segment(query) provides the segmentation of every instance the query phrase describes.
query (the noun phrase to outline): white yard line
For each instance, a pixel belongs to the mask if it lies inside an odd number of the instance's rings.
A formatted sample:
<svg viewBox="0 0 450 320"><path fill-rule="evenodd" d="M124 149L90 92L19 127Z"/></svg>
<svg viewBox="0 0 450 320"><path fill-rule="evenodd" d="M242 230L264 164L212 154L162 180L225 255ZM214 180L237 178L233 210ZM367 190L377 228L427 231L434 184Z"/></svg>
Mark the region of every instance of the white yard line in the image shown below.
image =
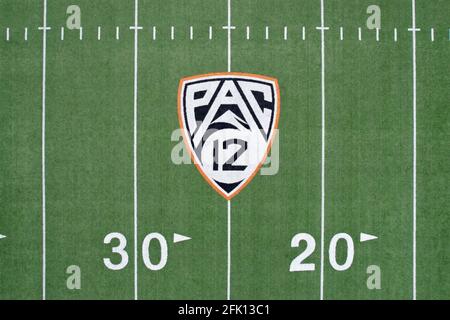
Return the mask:
<svg viewBox="0 0 450 320"><path fill-rule="evenodd" d="M101 26L98 26L97 29L97 40L101 40Z"/></svg>
<svg viewBox="0 0 450 320"><path fill-rule="evenodd" d="M212 31L213 33L212 29L212 26L209 26L209 40L212 40L213 35Z"/></svg>
<svg viewBox="0 0 450 320"><path fill-rule="evenodd" d="M119 26L116 26L116 40L119 40L120 38L120 30Z"/></svg>
<svg viewBox="0 0 450 320"><path fill-rule="evenodd" d="M25 28L24 31L24 40L27 41L28 41L28 28Z"/></svg>
<svg viewBox="0 0 450 320"><path fill-rule="evenodd" d="M228 200L227 203L227 261L227 300L231 300L231 200ZM227 5L228 18L227 21L227 25L222 28L227 30L227 71L231 72L232 55L231 54L231 31L236 27L231 25L231 0L228 0Z"/></svg>
<svg viewBox="0 0 450 320"><path fill-rule="evenodd" d="M433 43L435 39L435 35L434 28L431 28L430 32L431 36L431 40Z"/></svg>
<svg viewBox="0 0 450 320"><path fill-rule="evenodd" d="M174 40L174 33L175 31L174 26L171 26L171 40Z"/></svg>
<svg viewBox="0 0 450 320"><path fill-rule="evenodd" d="M10 39L10 28L8 28L10 27L6 28L6 41L9 41Z"/></svg>
<svg viewBox="0 0 450 320"><path fill-rule="evenodd" d="M193 26L190 26L189 30L190 36L190 40L193 40L194 35L193 34Z"/></svg>
<svg viewBox="0 0 450 320"><path fill-rule="evenodd" d="M284 28L284 40L287 40L288 38L288 29L286 25Z"/></svg>
<svg viewBox="0 0 450 320"><path fill-rule="evenodd" d="M265 29L265 39L268 40L269 38L269 26L266 26Z"/></svg>
<svg viewBox="0 0 450 320"><path fill-rule="evenodd" d="M227 300L231 300L231 200L228 200L227 203ZM228 0L228 6L227 4L228 12L228 23L226 28L227 30L228 46L227 53L228 61L227 72L231 72L232 53L231 48L231 30L235 28L231 24L231 0Z"/></svg>
<svg viewBox="0 0 450 320"><path fill-rule="evenodd" d="M228 72L231 72L231 63L232 59L231 54L231 30L234 29L235 29L235 27L231 25L231 0L228 0L228 23L226 27L223 28L227 29L227 35L228 43L227 48L228 52L227 57L228 55Z"/></svg>
<svg viewBox="0 0 450 320"><path fill-rule="evenodd" d="M340 27L340 39L341 41L344 40L344 31L343 27Z"/></svg>
<svg viewBox="0 0 450 320"><path fill-rule="evenodd" d="M376 28L376 41L379 42L380 40L380 29L378 28Z"/></svg>
<svg viewBox="0 0 450 320"><path fill-rule="evenodd" d="M51 29L47 25L47 0L43 0L43 26L39 28L43 32L42 37L42 111L41 126L42 130L41 135L41 164L42 186L41 184L42 192L42 299L46 301L46 156L45 152L46 148L46 37L47 31Z"/></svg>
<svg viewBox="0 0 450 320"><path fill-rule="evenodd" d="M138 301L138 265L137 260L138 252L137 247L138 249L138 181L137 183L138 176L137 169L138 171L137 150L137 134L138 104L138 99L137 101L138 93L138 31L142 29L138 24L138 0L135 0L135 17L134 26L129 28L134 30L134 96L133 119L133 157L134 193L134 299Z"/></svg>
<svg viewBox="0 0 450 320"><path fill-rule="evenodd" d="M61 27L60 32L60 39L63 40L64 40L64 27Z"/></svg>
<svg viewBox="0 0 450 320"><path fill-rule="evenodd" d="M362 39L362 31L360 26L358 29L358 40L361 41Z"/></svg>
<svg viewBox="0 0 450 320"><path fill-rule="evenodd" d="M302 28L302 40L306 40L306 28L304 25Z"/></svg>
<svg viewBox="0 0 450 320"><path fill-rule="evenodd" d="M152 36L153 40L156 40L156 26L153 26L152 32Z"/></svg>
<svg viewBox="0 0 450 320"><path fill-rule="evenodd" d="M416 80L417 76L416 69L416 32L420 30L416 28L416 19L415 4L415 0L411 0L412 14L412 28L409 30L412 31L412 46L413 78L413 300L416 300L417 297L416 292L416 175L417 155L416 151L417 143L416 108L417 96L416 91L417 87Z"/></svg>
<svg viewBox="0 0 450 320"><path fill-rule="evenodd" d="M80 27L79 30L79 39L82 40L83 40L83 27Z"/></svg>
<svg viewBox="0 0 450 320"><path fill-rule="evenodd" d="M246 26L246 40L249 40L250 38L250 27L248 26Z"/></svg>
<svg viewBox="0 0 450 320"><path fill-rule="evenodd" d="M398 33L397 28L394 28L394 41L397 42L398 40Z"/></svg>
<svg viewBox="0 0 450 320"><path fill-rule="evenodd" d="M231 300L231 200L228 200L227 203L227 255L227 300Z"/></svg>
<svg viewBox="0 0 450 320"><path fill-rule="evenodd" d="M325 27L324 9L324 0L321 0L321 27L319 28L321 32L321 103L322 101L321 108L321 177L321 247L320 260L321 258L320 267L320 299L323 300L324 298L324 248L325 226L325 32L328 28Z"/></svg>

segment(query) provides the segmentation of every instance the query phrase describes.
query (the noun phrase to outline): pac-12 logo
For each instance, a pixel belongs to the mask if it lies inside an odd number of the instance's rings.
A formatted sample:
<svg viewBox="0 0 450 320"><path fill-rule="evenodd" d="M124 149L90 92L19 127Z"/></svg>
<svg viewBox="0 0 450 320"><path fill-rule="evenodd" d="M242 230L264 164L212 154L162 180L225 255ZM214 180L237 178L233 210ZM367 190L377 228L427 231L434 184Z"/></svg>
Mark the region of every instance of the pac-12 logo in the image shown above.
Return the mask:
<svg viewBox="0 0 450 320"><path fill-rule="evenodd" d="M251 180L264 162L269 151L277 126L280 109L279 85L276 79L259 75L240 73L214 73L184 78L180 81L178 97L178 116L186 145L197 168L209 184L220 194L229 200L241 191Z"/></svg>

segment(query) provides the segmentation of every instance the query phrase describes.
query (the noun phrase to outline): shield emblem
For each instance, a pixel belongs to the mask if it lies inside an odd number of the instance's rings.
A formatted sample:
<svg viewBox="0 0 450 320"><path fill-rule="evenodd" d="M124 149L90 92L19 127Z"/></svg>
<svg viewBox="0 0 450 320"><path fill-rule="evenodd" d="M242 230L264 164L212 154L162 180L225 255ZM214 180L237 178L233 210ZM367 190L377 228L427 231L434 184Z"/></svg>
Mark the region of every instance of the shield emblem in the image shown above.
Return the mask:
<svg viewBox="0 0 450 320"><path fill-rule="evenodd" d="M180 80L178 96L178 115L185 142L194 163L199 171L208 183L220 194L225 198L229 200L239 193L251 180L265 161L277 128L280 109L279 85L276 79L259 75L240 73L215 73L184 78Z"/></svg>

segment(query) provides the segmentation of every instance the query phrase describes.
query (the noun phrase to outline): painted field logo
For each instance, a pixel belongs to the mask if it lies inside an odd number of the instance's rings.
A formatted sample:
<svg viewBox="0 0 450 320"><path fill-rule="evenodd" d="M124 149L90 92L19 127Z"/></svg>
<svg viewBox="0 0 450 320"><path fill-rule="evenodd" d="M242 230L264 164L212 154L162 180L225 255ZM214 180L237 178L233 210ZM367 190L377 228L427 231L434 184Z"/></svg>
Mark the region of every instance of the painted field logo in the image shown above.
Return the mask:
<svg viewBox="0 0 450 320"><path fill-rule="evenodd" d="M228 200L238 194L251 180L264 162L271 145L277 126L280 109L279 87L276 79L258 75L239 73L217 73L195 76L181 79L178 96L178 116L186 145L197 168L209 184L220 194Z"/></svg>

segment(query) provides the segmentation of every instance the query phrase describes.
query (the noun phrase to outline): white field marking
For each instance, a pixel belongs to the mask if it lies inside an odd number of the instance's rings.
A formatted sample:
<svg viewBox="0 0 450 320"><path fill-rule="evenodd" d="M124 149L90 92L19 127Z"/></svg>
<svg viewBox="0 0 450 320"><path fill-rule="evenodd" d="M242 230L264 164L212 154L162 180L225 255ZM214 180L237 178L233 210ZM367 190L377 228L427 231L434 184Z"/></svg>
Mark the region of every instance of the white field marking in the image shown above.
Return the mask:
<svg viewBox="0 0 450 320"><path fill-rule="evenodd" d="M10 27L6 28L6 41L9 41L10 39L10 28L8 28Z"/></svg>
<svg viewBox="0 0 450 320"><path fill-rule="evenodd" d="M156 40L156 26L153 26L152 31L152 39L155 40Z"/></svg>
<svg viewBox="0 0 450 320"><path fill-rule="evenodd" d="M2 239L6 238L6 236L1 234L0 235L0 239Z"/></svg>
<svg viewBox="0 0 450 320"><path fill-rule="evenodd" d="M236 29L236 27L231 25L231 0L228 0L228 15L227 26L222 26L224 27L222 28L227 30L227 39L228 39L227 43L227 47L228 67L227 68L228 72L231 72L231 63L232 59L231 52L231 30Z"/></svg>
<svg viewBox="0 0 450 320"><path fill-rule="evenodd" d="M138 31L142 29L138 24L138 0L135 0L135 7L134 26L129 28L131 28L134 30L134 91L133 124L133 161L134 173L133 171L134 179L134 247L134 299L137 300L138 298L138 265L137 261L138 251L137 249L138 245L138 185L137 178L138 180L137 171L138 166L137 159L137 127L138 105L138 99L137 101L138 93Z"/></svg>
<svg viewBox="0 0 450 320"><path fill-rule="evenodd" d="M430 33L431 40L433 43L435 39L434 28L431 28Z"/></svg>
<svg viewBox="0 0 450 320"><path fill-rule="evenodd" d="M360 26L358 29L358 40L361 41L362 39L362 31Z"/></svg>
<svg viewBox="0 0 450 320"><path fill-rule="evenodd" d="M102 27L98 26L97 31L97 40L101 40L101 28Z"/></svg>
<svg viewBox="0 0 450 320"><path fill-rule="evenodd" d="M61 27L60 30L60 39L63 40L64 40L64 27Z"/></svg>
<svg viewBox="0 0 450 320"><path fill-rule="evenodd" d="M306 40L306 28L304 25L302 28L302 40Z"/></svg>
<svg viewBox="0 0 450 320"><path fill-rule="evenodd" d="M267 25L265 28L265 39L268 40L269 38L269 28Z"/></svg>
<svg viewBox="0 0 450 320"><path fill-rule="evenodd" d="M416 79L416 32L421 30L416 28L416 19L415 0L411 0L412 20L412 28L409 30L412 31L412 43L413 77L413 209L412 207L413 213L413 300L416 300L417 296L416 295L416 172L417 156L416 152L417 142L417 125L416 110L417 94L416 90L417 86Z"/></svg>
<svg viewBox="0 0 450 320"><path fill-rule="evenodd" d="M212 32L212 26L209 26L209 40L212 40L212 35L213 37Z"/></svg>
<svg viewBox="0 0 450 320"><path fill-rule="evenodd" d="M79 39L82 40L83 40L83 27L80 27L79 30Z"/></svg>
<svg viewBox="0 0 450 320"><path fill-rule="evenodd" d="M394 41L397 42L398 40L398 33L397 28L394 28Z"/></svg>
<svg viewBox="0 0 450 320"><path fill-rule="evenodd" d="M250 38L250 27L248 26L246 26L246 39L249 40Z"/></svg>
<svg viewBox="0 0 450 320"><path fill-rule="evenodd" d="M190 32L189 30L190 36L190 40L193 40L193 26L190 26Z"/></svg>
<svg viewBox="0 0 450 320"><path fill-rule="evenodd" d="M228 262L227 267L227 300L231 300L231 202L229 199L227 202L227 226L228 224L227 233L227 258Z"/></svg>
<svg viewBox="0 0 450 320"><path fill-rule="evenodd" d="M117 41L118 40L120 39L120 30L119 26L116 26L116 37L115 35Z"/></svg>
<svg viewBox="0 0 450 320"><path fill-rule="evenodd" d="M171 40L174 40L174 34L175 30L174 26L171 26Z"/></svg>
<svg viewBox="0 0 450 320"><path fill-rule="evenodd" d="M227 202L227 300L231 300L231 202L229 199ZM231 72L231 63L232 59L231 54L232 54L231 47L231 32L232 28L231 21L231 0L228 0L227 10L228 14L227 36L228 40L228 64L227 68L228 72Z"/></svg>
<svg viewBox="0 0 450 320"><path fill-rule="evenodd" d="M42 42L42 116L41 120L42 122L41 126L42 130L41 135L41 165L42 187L42 261L42 299L46 300L46 160L45 156L46 144L46 41L47 31L51 29L47 25L47 0L43 0L43 26L38 28L43 31Z"/></svg>
<svg viewBox="0 0 450 320"><path fill-rule="evenodd" d="M373 235L364 233L360 233L360 242L364 242L378 239L378 237Z"/></svg>
<svg viewBox="0 0 450 320"><path fill-rule="evenodd" d="M340 27L340 39L341 41L344 40L344 31L343 27Z"/></svg>
<svg viewBox="0 0 450 320"><path fill-rule="evenodd" d="M284 28L284 40L287 40L288 38L288 30L286 25Z"/></svg>
<svg viewBox="0 0 450 320"><path fill-rule="evenodd" d="M379 42L380 40L380 29L378 28L376 28L376 41Z"/></svg>
<svg viewBox="0 0 450 320"><path fill-rule="evenodd" d="M321 245L320 280L320 299L323 300L324 298L324 248L325 226L325 29L324 6L324 0L321 0L321 103L321 113L322 117L321 122Z"/></svg>
<svg viewBox="0 0 450 320"><path fill-rule="evenodd" d="M28 28L25 28L24 31L24 40L27 41L28 41Z"/></svg>
<svg viewBox="0 0 450 320"><path fill-rule="evenodd" d="M173 235L173 243L177 243L193 239L190 237L175 233Z"/></svg>

